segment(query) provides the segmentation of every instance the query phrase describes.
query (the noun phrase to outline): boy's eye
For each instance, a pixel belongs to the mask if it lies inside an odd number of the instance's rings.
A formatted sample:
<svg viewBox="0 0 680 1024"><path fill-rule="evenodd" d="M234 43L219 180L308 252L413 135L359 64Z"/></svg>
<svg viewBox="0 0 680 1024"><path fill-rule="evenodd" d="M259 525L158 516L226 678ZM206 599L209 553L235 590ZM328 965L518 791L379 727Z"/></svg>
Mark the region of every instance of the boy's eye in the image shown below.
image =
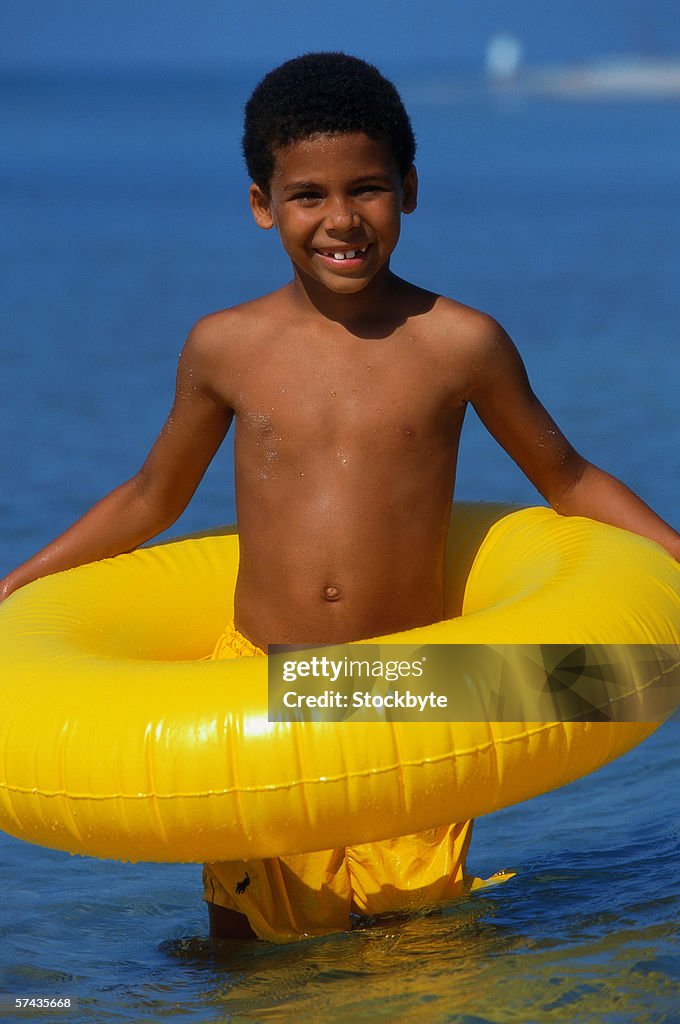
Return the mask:
<svg viewBox="0 0 680 1024"><path fill-rule="evenodd" d="M315 202L322 198L319 192L308 191L294 194L293 200L303 205Z"/></svg>
<svg viewBox="0 0 680 1024"><path fill-rule="evenodd" d="M383 185L376 183L368 183L357 187L355 190L355 194L359 196L368 196L377 195L389 191L388 188Z"/></svg>

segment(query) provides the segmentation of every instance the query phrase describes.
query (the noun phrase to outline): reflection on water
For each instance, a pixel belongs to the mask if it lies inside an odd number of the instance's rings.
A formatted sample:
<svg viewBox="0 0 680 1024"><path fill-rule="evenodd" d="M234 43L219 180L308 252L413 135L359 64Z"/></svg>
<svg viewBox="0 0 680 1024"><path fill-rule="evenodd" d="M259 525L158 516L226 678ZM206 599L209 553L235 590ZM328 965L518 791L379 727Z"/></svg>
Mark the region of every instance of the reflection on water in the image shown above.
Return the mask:
<svg viewBox="0 0 680 1024"><path fill-rule="evenodd" d="M506 928L496 926L489 914L490 900L471 899L431 913L381 922L348 934L288 946L261 945L248 949L223 941L214 948L199 939L165 945L164 951L204 970L210 965L211 985L205 992L206 1001L224 1008L240 1019L282 1020L303 1017L321 1021L402 1019L401 1014L417 1015L419 1006L428 1007L427 1020L440 1011L452 1012L451 993L466 990L474 993L475 983L487 960L516 948L517 940Z"/></svg>
<svg viewBox="0 0 680 1024"><path fill-rule="evenodd" d="M628 1020L658 1022L680 1004L680 979L675 927L672 918L677 909L677 896L655 911L667 917L667 924L644 924L634 904L621 913L589 912L575 922L566 910L563 930L516 931L511 925L516 907L526 901L532 903L527 918L541 919L548 890L556 905L574 905L592 885L592 879L578 870L548 873L525 879L518 892L467 900L436 912L380 924L350 934L287 947L259 946L248 950L226 941L214 949L206 941L192 940L165 944L164 953L180 959L188 969L204 973L203 1002L226 1014L213 1019L280 1021L286 1020L363 1021L494 1022Z"/></svg>

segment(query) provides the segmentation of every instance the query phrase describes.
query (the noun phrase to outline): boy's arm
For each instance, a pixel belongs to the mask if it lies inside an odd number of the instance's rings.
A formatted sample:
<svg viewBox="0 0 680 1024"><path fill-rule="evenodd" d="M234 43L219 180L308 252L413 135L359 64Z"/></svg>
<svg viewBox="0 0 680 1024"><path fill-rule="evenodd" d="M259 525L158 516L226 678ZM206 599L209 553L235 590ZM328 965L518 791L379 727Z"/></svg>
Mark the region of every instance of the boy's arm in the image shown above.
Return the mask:
<svg viewBox="0 0 680 1024"><path fill-rule="evenodd" d="M564 515L580 515L629 530L659 543L680 562L680 535L666 523L632 491L620 481L583 458L570 444L531 389L524 365L514 345L500 326L484 316L482 329L474 347L468 397L486 427L519 466L554 509Z"/></svg>
<svg viewBox="0 0 680 1024"><path fill-rule="evenodd" d="M169 417L143 465L136 475L108 494L74 524L47 546L0 581L0 602L28 582L61 570L131 550L169 527L184 510L227 432L233 415L232 411L214 392L211 386L218 350L216 331L207 321L198 324L190 334L179 361L175 398Z"/></svg>

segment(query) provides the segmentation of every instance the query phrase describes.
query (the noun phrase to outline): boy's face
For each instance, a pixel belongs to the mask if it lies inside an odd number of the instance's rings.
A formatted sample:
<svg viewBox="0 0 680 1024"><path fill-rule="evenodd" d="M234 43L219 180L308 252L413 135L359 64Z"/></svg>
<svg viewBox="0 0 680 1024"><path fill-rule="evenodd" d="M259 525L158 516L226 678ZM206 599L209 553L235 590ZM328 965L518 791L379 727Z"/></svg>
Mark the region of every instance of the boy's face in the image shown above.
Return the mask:
<svg viewBox="0 0 680 1024"><path fill-rule="evenodd" d="M417 183L415 168L411 168L403 179L386 143L372 139L362 133L313 136L276 151L274 170L268 197L254 184L250 190L251 207L257 223L264 229L276 226L283 245L300 276L318 282L337 294L349 294L360 291L381 272L389 268L389 260L399 238L401 214L412 212L416 205Z"/></svg>

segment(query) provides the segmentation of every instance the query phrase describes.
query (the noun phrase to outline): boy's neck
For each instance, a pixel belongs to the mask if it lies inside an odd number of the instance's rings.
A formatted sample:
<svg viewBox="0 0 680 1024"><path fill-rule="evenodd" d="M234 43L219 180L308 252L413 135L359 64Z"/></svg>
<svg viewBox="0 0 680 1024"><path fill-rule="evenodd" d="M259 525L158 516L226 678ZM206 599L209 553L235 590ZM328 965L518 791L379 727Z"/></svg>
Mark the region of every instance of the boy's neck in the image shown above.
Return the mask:
<svg viewBox="0 0 680 1024"><path fill-rule="evenodd" d="M349 332L379 336L394 326L396 313L395 302L397 294L409 288L405 282L395 275L386 267L383 272L373 278L369 284L359 292L340 294L333 292L318 282L301 273L295 268L295 275L291 286L293 300L302 308L343 325Z"/></svg>

